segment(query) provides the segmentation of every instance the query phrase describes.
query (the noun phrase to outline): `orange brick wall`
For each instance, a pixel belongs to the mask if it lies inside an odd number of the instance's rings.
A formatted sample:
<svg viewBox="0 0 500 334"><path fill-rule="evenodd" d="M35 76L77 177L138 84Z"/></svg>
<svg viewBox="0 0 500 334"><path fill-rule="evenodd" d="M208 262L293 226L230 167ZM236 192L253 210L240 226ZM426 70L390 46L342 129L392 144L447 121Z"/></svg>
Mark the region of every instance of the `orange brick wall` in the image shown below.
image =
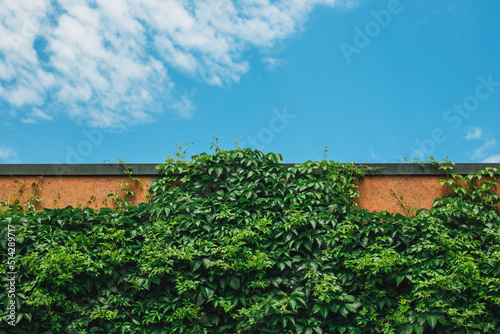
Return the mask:
<svg viewBox="0 0 500 334"><path fill-rule="evenodd" d="M132 201L133 205L146 201L146 189L150 186L151 182L149 178L140 178L144 184L136 181L131 181L127 176L45 176L39 180L37 177L14 177L0 176L0 201L11 202L20 196L20 202L25 203L29 201L33 201L31 194L43 200L40 207L55 208L63 208L67 206L77 207L78 206L95 208L96 209L103 207L113 207L113 202L111 198L108 198L108 194L115 194L121 191L120 183L128 181L131 185L127 188L134 191L137 195L125 198Z"/></svg>
<svg viewBox="0 0 500 334"><path fill-rule="evenodd" d="M32 177L16 177L0 176L0 201L12 201L20 197L22 203L33 200L31 194L43 200L40 207L61 208L68 206L74 206L89 207L97 209L103 207L113 207L112 199L108 198L108 194L120 192L120 182L131 181L129 189L135 191L136 195L128 198L134 205L146 201L147 189L154 179L147 177L141 177L142 182L132 181L125 176L46 176L42 178ZM407 214L421 208L431 208L434 198L441 196L446 189L437 183L442 176L369 176L357 183L362 197L356 200L361 206L371 211L380 211L384 210L395 213ZM34 193L35 188L39 189Z"/></svg>

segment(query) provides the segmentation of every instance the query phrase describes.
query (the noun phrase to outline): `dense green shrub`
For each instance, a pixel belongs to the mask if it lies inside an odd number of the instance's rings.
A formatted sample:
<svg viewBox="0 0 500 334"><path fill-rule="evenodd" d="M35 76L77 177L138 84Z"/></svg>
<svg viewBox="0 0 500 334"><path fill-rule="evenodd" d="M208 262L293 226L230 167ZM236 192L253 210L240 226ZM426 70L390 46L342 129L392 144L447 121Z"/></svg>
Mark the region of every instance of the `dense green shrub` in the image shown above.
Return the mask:
<svg viewBox="0 0 500 334"><path fill-rule="evenodd" d="M356 206L352 200L358 195L354 181L364 176L357 166L324 161L299 164L287 170L280 155L244 149L225 151L217 149L214 155L201 154L188 161L170 159L160 167L165 176L151 186L151 202L119 210L66 209L23 212L14 207L0 213L2 249L8 250L8 226L15 226L16 276L15 298L9 298L7 275L2 273L5 288L0 293L4 307L0 327L11 333L412 333L500 333L500 224L493 169L467 176L452 175L442 182L450 189L450 195L437 199L432 210L419 210L412 218L383 212L371 213ZM7 306L12 299L16 301L16 327L9 326ZM10 271L6 251L1 253L2 272Z"/></svg>

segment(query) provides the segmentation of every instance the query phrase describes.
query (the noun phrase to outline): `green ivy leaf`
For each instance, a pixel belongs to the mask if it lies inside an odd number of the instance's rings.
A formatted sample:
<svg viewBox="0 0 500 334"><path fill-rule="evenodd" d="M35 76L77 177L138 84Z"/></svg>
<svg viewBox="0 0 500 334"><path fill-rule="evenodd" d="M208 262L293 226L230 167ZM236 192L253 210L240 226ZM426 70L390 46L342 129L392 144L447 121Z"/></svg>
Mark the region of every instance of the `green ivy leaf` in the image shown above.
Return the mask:
<svg viewBox="0 0 500 334"><path fill-rule="evenodd" d="M436 325L438 321L439 317L438 315L428 314L427 316L426 314L426 319L429 325L433 330Z"/></svg>
<svg viewBox="0 0 500 334"><path fill-rule="evenodd" d="M241 282L240 279L235 276L231 276L228 281L229 286L234 289L239 289L240 287Z"/></svg>
<svg viewBox="0 0 500 334"><path fill-rule="evenodd" d="M357 302L353 303L349 303L344 305L344 306L349 312L356 313L358 308L361 306L361 303Z"/></svg>

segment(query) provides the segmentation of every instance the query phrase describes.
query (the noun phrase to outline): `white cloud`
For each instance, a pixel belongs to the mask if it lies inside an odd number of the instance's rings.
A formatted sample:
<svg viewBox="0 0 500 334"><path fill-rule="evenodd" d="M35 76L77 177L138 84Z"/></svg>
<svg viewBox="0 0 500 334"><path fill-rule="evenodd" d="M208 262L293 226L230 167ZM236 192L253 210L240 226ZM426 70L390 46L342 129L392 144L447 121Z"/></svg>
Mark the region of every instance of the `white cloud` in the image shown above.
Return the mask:
<svg viewBox="0 0 500 334"><path fill-rule="evenodd" d="M474 150L470 158L473 160L480 159L484 158L486 156L487 152L496 147L496 140L485 140L484 144L478 148Z"/></svg>
<svg viewBox="0 0 500 334"><path fill-rule="evenodd" d="M53 117L47 114L41 110L37 108L34 108L27 116L27 117L20 120L24 123L36 123L40 120L49 121L53 120Z"/></svg>
<svg viewBox="0 0 500 334"><path fill-rule="evenodd" d="M21 122L27 124L32 124L36 123L36 120L32 118L25 118L21 119Z"/></svg>
<svg viewBox="0 0 500 334"><path fill-rule="evenodd" d="M370 147L368 148L370 152L369 159L374 160L380 160L381 157L379 155L375 154L372 148Z"/></svg>
<svg viewBox="0 0 500 334"><path fill-rule="evenodd" d="M262 61L266 66L268 70L274 70L278 67L283 66L288 63L287 62L286 60L277 58L269 57L264 57L263 56Z"/></svg>
<svg viewBox="0 0 500 334"><path fill-rule="evenodd" d="M195 106L167 75L168 69L174 69L212 85L223 85L238 81L249 69L249 63L244 58L244 51L250 48L267 49L291 36L300 29L314 7L318 5L352 7L357 2L345 0L243 0L239 1L219 0L79 0L3 0L0 7L0 98L17 107L32 107L41 110L54 109L66 111L76 120L85 120L92 126L119 127L151 121L153 114L167 109L189 119Z"/></svg>
<svg viewBox="0 0 500 334"><path fill-rule="evenodd" d="M195 108L193 104L188 97L184 96L183 96L178 99L174 100L172 100L170 104L172 109L174 110L179 117L187 119L191 119L193 115L193 112Z"/></svg>
<svg viewBox="0 0 500 334"><path fill-rule="evenodd" d="M490 156L482 161L484 163L500 163L500 154L498 154Z"/></svg>
<svg viewBox="0 0 500 334"><path fill-rule="evenodd" d="M12 149L4 145L0 144L0 160L4 162L5 163L20 163L20 161L18 153Z"/></svg>
<svg viewBox="0 0 500 334"><path fill-rule="evenodd" d="M466 130L467 134L465 138L468 140L475 139L481 139L482 137L482 129L478 127L471 127Z"/></svg>

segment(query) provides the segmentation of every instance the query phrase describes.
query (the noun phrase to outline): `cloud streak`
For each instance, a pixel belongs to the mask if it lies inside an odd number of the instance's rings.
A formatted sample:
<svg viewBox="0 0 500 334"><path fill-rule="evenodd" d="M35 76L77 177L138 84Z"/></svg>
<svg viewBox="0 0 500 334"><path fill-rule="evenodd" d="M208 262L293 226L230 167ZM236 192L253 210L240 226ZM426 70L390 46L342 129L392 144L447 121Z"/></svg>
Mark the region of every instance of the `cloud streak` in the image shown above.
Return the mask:
<svg viewBox="0 0 500 334"><path fill-rule="evenodd" d="M493 140L485 140L482 146L479 147L474 150L470 158L472 160L480 159L485 157L489 151L490 151L495 148L497 144L496 140L492 139Z"/></svg>
<svg viewBox="0 0 500 334"><path fill-rule="evenodd" d="M500 163L500 154L495 154L497 155L493 155L487 158L482 161L484 163Z"/></svg>
<svg viewBox="0 0 500 334"><path fill-rule="evenodd" d="M37 108L33 108L33 110L29 113L28 114L26 118L21 119L22 122L27 124L32 123L36 123L39 121L49 121L53 120L53 117L48 115L44 112L41 110Z"/></svg>
<svg viewBox="0 0 500 334"><path fill-rule="evenodd" d="M482 137L482 129L478 127L471 127L466 130L467 134L465 137L467 140L476 139L481 139Z"/></svg>
<svg viewBox="0 0 500 334"><path fill-rule="evenodd" d="M32 109L23 118L26 123L40 120L30 115L39 110L47 117L37 117L46 120L61 112L68 113L74 120L87 122L90 126L121 128L134 124L152 122L155 114L167 110L185 118L191 118L195 107L189 98L171 78L168 72L174 70L211 85L226 85L238 81L250 68L244 52L251 48L266 50L300 30L312 10L318 5L351 7L355 2L343 0L283 0L279 1L257 0L230 1L226 0L94 0L90 1L48 0L4 0L0 6L0 33L3 37L0 41L0 98L15 108Z"/></svg>
<svg viewBox="0 0 500 334"><path fill-rule="evenodd" d="M5 163L20 163L19 154L11 148L4 145L0 144L0 161L2 161Z"/></svg>

